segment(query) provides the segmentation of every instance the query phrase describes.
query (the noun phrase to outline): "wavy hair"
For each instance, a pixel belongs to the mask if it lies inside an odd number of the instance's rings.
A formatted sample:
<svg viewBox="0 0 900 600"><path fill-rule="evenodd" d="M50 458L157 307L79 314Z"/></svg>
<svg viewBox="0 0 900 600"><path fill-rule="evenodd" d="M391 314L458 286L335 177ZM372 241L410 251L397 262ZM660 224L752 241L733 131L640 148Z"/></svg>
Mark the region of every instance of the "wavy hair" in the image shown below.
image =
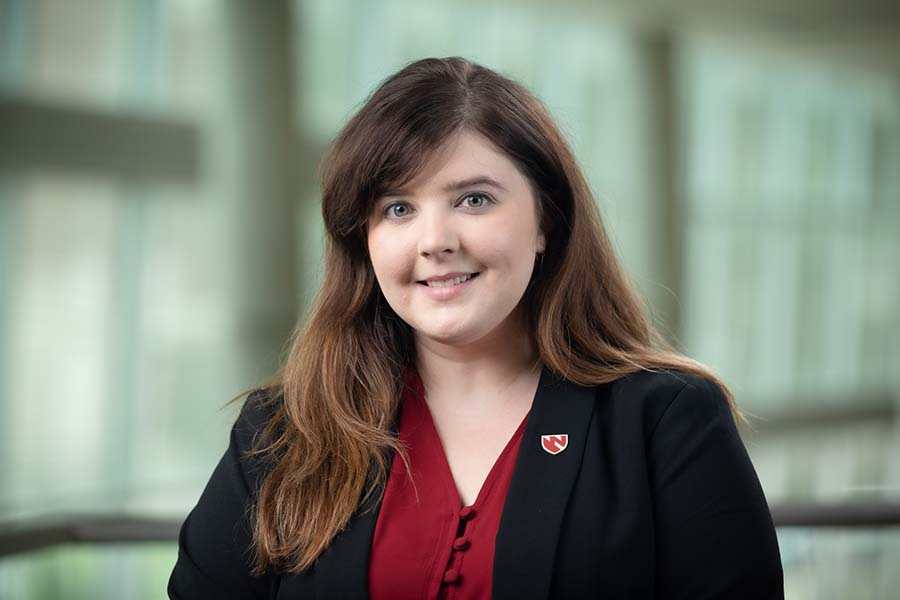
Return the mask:
<svg viewBox="0 0 900 600"><path fill-rule="evenodd" d="M414 361L411 328L393 312L380 291L368 254L366 224L375 199L385 191L409 183L451 136L465 130L481 134L506 155L529 181L538 199L540 224L547 242L543 260L537 265L523 297L527 326L545 368L584 387L603 384L641 370L680 370L706 377L721 386L737 419L743 420L730 392L707 367L673 351L645 315L645 307L613 251L594 198L573 153L545 106L522 85L492 70L458 57L416 60L385 80L340 131L321 163L321 204L327 238L324 278L314 302L294 331L286 359L264 395L272 414L254 452L266 456L268 467L251 510L255 572L277 571L297 573L309 568L355 513L386 481L393 451L407 458L393 429L406 370Z"/></svg>

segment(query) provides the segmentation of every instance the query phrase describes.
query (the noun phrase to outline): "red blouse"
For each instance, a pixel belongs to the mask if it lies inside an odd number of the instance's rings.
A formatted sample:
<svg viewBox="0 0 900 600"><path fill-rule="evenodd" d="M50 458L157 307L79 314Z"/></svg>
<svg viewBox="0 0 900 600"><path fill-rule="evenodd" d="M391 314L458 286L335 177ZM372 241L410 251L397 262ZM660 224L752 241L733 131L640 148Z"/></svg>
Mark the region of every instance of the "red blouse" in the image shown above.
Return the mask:
<svg viewBox="0 0 900 600"><path fill-rule="evenodd" d="M494 546L502 510L527 414L497 459L481 488L474 504L463 508L439 437L424 397L424 388L417 372L412 369L407 378L399 416L399 438L406 445L415 486L410 481L399 455L394 456L374 534L369 561L369 592L371 600L468 599L487 599L491 597Z"/></svg>

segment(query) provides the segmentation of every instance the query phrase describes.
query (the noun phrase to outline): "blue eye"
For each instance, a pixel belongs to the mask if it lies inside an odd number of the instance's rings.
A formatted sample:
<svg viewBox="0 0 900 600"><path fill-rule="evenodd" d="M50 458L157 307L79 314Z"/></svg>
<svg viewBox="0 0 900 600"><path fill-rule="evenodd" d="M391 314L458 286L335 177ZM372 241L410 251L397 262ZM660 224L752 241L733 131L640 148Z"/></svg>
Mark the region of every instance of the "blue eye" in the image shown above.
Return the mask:
<svg viewBox="0 0 900 600"><path fill-rule="evenodd" d="M402 218L408 215L409 208L405 204L397 202L386 205L383 210L383 214L388 217L398 218ZM399 213L393 210L397 208L403 209L405 212Z"/></svg>
<svg viewBox="0 0 900 600"><path fill-rule="evenodd" d="M484 207L488 203L494 202L485 194L478 192L475 193L470 193L465 195L462 199L464 203L471 198L479 199L481 201L479 203L474 205L469 202L468 207L473 208L480 208Z"/></svg>
<svg viewBox="0 0 900 600"><path fill-rule="evenodd" d="M400 201L387 204L382 210L382 213L385 218L393 220L400 220L408 217L411 213L411 207L405 202ZM475 209L483 209L489 204L493 204L494 200L486 194L479 192L472 192L464 195L461 199L460 204L464 204L466 208Z"/></svg>

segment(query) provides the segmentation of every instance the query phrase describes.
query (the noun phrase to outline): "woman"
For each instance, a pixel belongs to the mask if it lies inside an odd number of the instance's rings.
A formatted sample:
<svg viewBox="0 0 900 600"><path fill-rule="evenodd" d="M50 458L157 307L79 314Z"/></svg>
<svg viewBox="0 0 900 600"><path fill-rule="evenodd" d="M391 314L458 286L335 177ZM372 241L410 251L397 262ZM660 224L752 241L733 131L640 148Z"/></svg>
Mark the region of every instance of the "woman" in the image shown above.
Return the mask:
<svg viewBox="0 0 900 600"><path fill-rule="evenodd" d="M737 409L729 392L703 365L668 350L643 314L641 303L612 251L589 188L565 140L540 102L522 86L465 59L415 61L385 81L339 134L324 162L321 199L329 245L323 286L275 382L250 395L233 430L229 448L181 530L178 559L168 587L171 598L755 598L783 598L782 572L775 532L761 487L736 430Z"/></svg>

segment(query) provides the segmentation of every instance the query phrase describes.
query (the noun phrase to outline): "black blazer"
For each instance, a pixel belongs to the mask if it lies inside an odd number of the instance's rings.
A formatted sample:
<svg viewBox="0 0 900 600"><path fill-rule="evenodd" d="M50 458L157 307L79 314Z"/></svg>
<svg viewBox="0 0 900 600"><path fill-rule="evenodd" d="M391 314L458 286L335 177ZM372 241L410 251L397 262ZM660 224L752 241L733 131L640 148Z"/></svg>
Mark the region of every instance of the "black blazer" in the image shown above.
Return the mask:
<svg viewBox="0 0 900 600"><path fill-rule="evenodd" d="M543 369L522 439L496 539L492 595L494 599L659 598L686 599L727 598L766 599L783 598L783 577L775 531L759 481L739 436L722 390L707 380L681 372L637 373L603 385L582 388ZM229 446L197 504L181 528L177 561L167 589L172 599L219 598L319 599L366 598L369 551L381 499L361 507L312 568L299 575L250 577L247 559L251 528L244 512L264 470L242 456L267 418L251 396L233 428ZM541 434L569 434L568 448L554 456L542 449Z"/></svg>

